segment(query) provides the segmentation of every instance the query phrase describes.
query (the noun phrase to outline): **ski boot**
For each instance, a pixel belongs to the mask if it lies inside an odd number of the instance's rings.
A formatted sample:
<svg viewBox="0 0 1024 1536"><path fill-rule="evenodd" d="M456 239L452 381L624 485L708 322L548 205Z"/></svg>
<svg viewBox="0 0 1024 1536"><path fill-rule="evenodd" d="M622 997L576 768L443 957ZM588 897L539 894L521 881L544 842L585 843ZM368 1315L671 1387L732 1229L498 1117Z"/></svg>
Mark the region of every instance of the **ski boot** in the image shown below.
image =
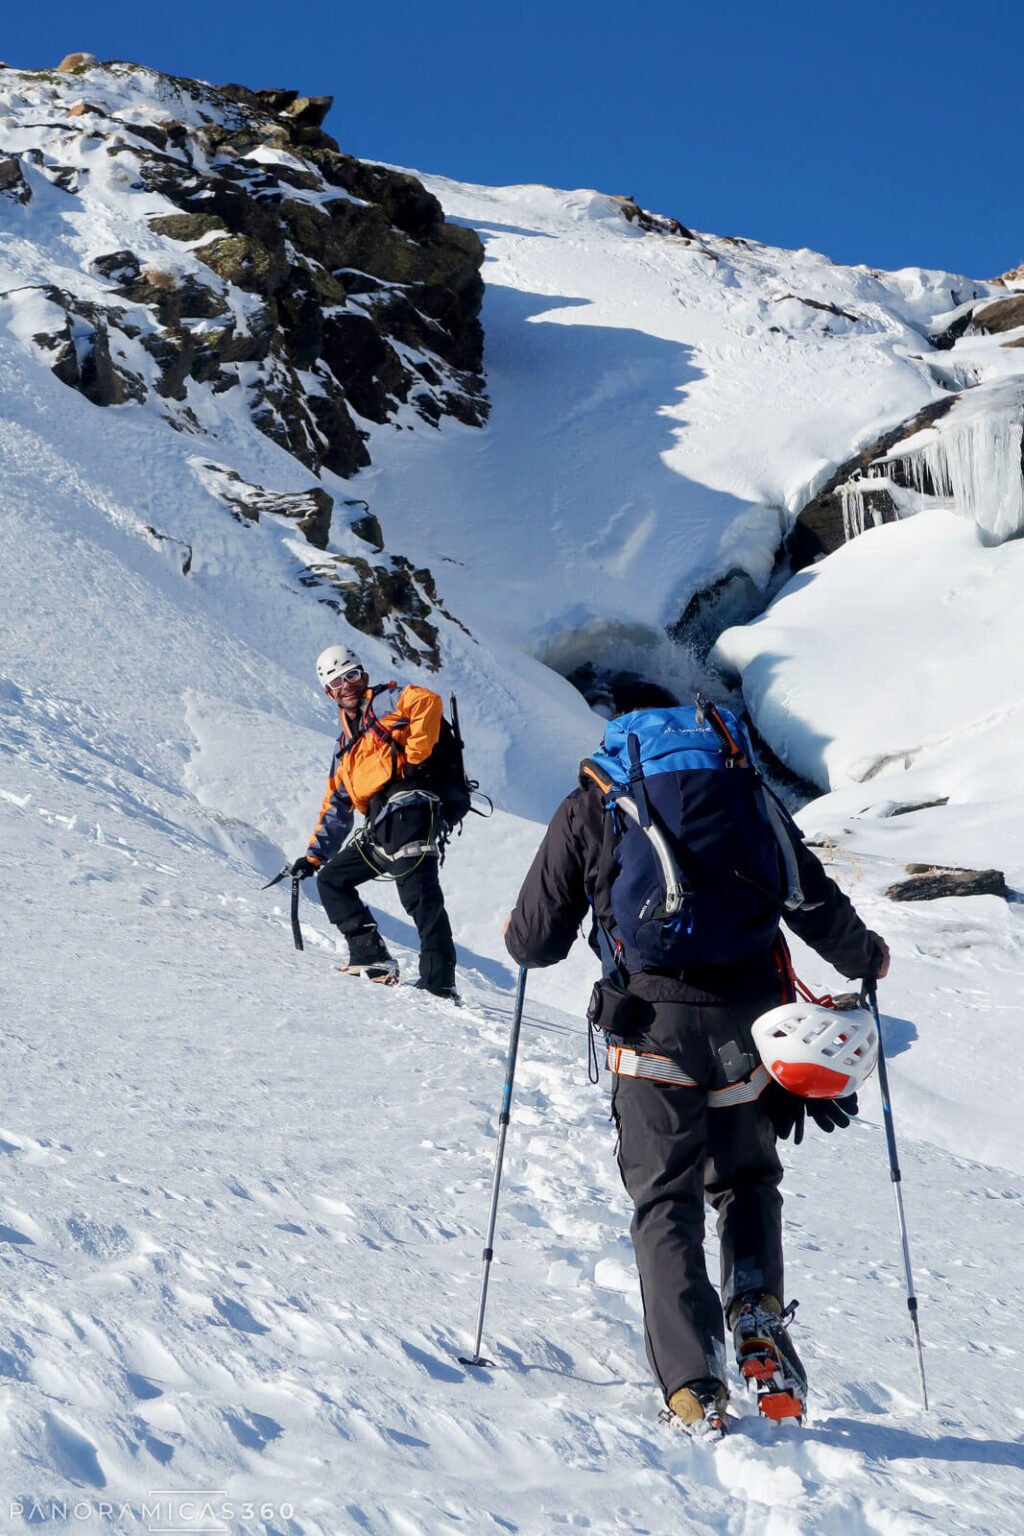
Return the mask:
<svg viewBox="0 0 1024 1536"><path fill-rule="evenodd" d="M693 1439L720 1440L729 1432L724 1412L729 1398L725 1386L714 1378L707 1378L681 1387L670 1396L667 1409L660 1414L663 1421L675 1425Z"/></svg>
<svg viewBox="0 0 1024 1536"><path fill-rule="evenodd" d="M792 1418L800 1421L804 1417L807 1393L807 1375L785 1325L792 1320L797 1305L794 1301L785 1310L772 1294L748 1293L735 1299L730 1308L729 1320L732 1328L738 1368L747 1385L756 1394L760 1415L775 1421Z"/></svg>

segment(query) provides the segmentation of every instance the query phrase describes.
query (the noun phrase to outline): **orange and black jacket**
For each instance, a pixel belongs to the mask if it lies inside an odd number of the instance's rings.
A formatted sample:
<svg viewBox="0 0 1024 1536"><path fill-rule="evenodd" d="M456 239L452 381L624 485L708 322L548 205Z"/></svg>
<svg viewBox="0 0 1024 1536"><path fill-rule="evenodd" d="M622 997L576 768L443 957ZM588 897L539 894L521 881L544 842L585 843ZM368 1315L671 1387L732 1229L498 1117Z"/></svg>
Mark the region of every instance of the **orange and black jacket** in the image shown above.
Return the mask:
<svg viewBox="0 0 1024 1536"><path fill-rule="evenodd" d="M411 685L403 688L396 699L382 697L398 692L398 683L391 682L366 689L353 724L340 708L341 729L318 822L307 849L307 857L315 864L324 864L336 853L351 829L355 811L365 814L372 799L430 756L439 739L443 707L439 694Z"/></svg>

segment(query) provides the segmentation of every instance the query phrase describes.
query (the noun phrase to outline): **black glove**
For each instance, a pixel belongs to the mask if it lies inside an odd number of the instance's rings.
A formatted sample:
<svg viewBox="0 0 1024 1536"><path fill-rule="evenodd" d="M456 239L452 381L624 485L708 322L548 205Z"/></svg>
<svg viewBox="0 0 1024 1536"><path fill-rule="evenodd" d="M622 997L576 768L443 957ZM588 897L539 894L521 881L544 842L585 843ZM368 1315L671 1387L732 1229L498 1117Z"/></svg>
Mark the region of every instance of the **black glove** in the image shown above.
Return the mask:
<svg viewBox="0 0 1024 1536"><path fill-rule="evenodd" d="M763 1100L777 1136L785 1140L792 1134L795 1147L803 1141L805 1118L807 1112L823 1131L830 1133L836 1128L846 1128L858 1111L857 1097L855 1093L840 1099L809 1099L793 1094L774 1082L764 1091Z"/></svg>
<svg viewBox="0 0 1024 1536"><path fill-rule="evenodd" d="M828 1133L837 1128L847 1128L858 1112L858 1100L855 1092L840 1099L808 1099L806 1103L808 1112L820 1129Z"/></svg>
<svg viewBox="0 0 1024 1536"><path fill-rule="evenodd" d="M293 878L303 879L315 874L319 866L306 856L302 856L293 863L289 872Z"/></svg>

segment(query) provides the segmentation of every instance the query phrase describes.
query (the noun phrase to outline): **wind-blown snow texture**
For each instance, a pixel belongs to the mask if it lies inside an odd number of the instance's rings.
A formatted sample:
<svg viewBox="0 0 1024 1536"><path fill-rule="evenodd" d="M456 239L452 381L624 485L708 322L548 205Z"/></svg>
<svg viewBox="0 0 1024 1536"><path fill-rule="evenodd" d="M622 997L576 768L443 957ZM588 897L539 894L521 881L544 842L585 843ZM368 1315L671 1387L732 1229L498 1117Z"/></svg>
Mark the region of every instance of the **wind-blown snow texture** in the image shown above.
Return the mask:
<svg viewBox="0 0 1024 1536"><path fill-rule="evenodd" d="M1024 1172L1019 1133L1020 906L986 898L896 909L881 894L907 859L960 851L1024 881L1019 840L997 841L1020 750L999 754L998 713L1015 703L1002 610L1019 544L978 552L971 525L941 514L869 533L803 581L831 599L779 662L804 688L801 764L868 761L932 739L941 681L915 691L903 737L868 706L951 569L963 587L932 632L974 634L994 736L976 744L973 799L888 820L878 799L816 801L831 865L895 953L883 999L933 1411L920 1413L877 1098L870 1087L859 1126L786 1153L788 1289L801 1300L799 1343L812 1377L811 1422L775 1432L748 1414L720 1448L693 1446L657 1423L605 1091L588 1087L581 1007L594 967L582 950L555 974L531 976L484 1344L495 1367L471 1374L457 1362L471 1340L513 980L500 926L552 807L601 727L566 683L518 649L611 621L646 644L696 584L736 558L764 576L781 514L873 431L933 397L910 332L961 282L941 274L849 274L814 256L714 245L720 259L630 228L607 198L533 188L493 192L432 182L450 212L482 229L493 261L485 310L493 417L486 431L380 428L358 488L472 632L444 627L445 672L416 679L458 691L473 767L500 803L491 822L473 821L445 864L465 1007L344 980L322 910L304 899L305 953L292 950L284 897L258 888L309 836L331 751L331 721L310 664L342 626L296 579L308 552L291 526L238 523L197 478L191 459L208 453L255 484L295 489L295 463L222 399L204 401L209 442L174 432L150 404L100 410L60 384L34 354L14 289L65 240L58 204L3 254L11 325L0 331L0 450L5 636L0 702L5 910L0 1148L0 1527L449 1536L456 1532L710 1532L762 1536L1015 1532L1023 1494L1017 1285ZM831 600L882 602L893 569L903 576L888 651L861 647L868 625L827 654L832 693L813 664L831 632ZM799 276L840 307L874 306L874 330L857 345L815 331L822 313L785 297ZM389 886L373 891L388 939L412 975L411 931ZM347 633L378 677L391 673L387 646ZM750 689L771 736L778 683ZM802 951L798 968L816 985L836 980ZM769 675L774 638L747 667ZM790 342L768 330L785 313Z"/></svg>

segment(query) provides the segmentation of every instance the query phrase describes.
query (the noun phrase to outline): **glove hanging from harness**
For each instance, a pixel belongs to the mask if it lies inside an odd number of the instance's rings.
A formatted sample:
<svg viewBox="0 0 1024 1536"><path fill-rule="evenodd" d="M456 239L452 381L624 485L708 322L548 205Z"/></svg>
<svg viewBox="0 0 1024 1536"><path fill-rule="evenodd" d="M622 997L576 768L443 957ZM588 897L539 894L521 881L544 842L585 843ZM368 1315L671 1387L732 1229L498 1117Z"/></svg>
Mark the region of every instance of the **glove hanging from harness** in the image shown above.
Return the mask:
<svg viewBox="0 0 1024 1536"><path fill-rule="evenodd" d="M805 1117L808 1113L820 1129L829 1134L835 1129L848 1127L859 1108L856 1092L841 1099L807 1099L789 1092L773 1081L765 1090L762 1101L770 1117L777 1136L781 1139L788 1139L792 1134L794 1146L801 1144L804 1135Z"/></svg>

